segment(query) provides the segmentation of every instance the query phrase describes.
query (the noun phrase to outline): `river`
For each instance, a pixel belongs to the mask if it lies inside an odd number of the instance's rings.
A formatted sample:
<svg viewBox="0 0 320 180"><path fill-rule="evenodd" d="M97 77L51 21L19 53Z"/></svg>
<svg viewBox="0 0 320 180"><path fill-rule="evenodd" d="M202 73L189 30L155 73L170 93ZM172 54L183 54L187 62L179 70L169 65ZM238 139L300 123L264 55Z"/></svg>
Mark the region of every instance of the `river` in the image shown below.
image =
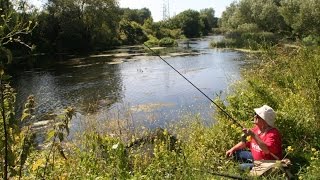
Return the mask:
<svg viewBox="0 0 320 180"><path fill-rule="evenodd" d="M18 108L30 94L34 94L37 104L36 108L38 114L49 113L58 113L68 106L74 106L77 111L77 119L93 114L102 121L107 119L112 113L119 117L130 111L130 115L133 121L142 122L150 127L163 126L173 121L177 121L187 114L197 114L206 122L212 122L211 114L214 110L209 100L157 56L146 56L142 51L127 51L137 47L123 47L115 50L83 58L71 58L56 63L45 68L39 67L28 68L18 73L13 79L12 85L17 91L17 100ZM182 56L175 53L170 56L163 56L163 58L212 99L216 98L218 94L225 95L230 85L240 79L240 70L243 63L241 53L232 50L210 49L209 44L212 39L222 39L218 36L212 36L199 39L186 42L180 41L179 46L195 53Z"/></svg>

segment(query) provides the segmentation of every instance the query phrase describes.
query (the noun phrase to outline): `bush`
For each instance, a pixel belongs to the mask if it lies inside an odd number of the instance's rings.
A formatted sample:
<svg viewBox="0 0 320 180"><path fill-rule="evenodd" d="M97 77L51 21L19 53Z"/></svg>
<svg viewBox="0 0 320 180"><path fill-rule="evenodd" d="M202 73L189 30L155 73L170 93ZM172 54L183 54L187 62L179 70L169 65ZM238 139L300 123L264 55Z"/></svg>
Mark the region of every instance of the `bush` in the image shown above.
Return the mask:
<svg viewBox="0 0 320 180"><path fill-rule="evenodd" d="M251 23L244 23L246 24L242 24L237 27L237 31L244 33L256 33L260 31L257 24Z"/></svg>
<svg viewBox="0 0 320 180"><path fill-rule="evenodd" d="M238 30L230 31L227 32L225 36L226 37L223 41L219 42L212 42L211 45L213 47L218 47L239 48L246 48L254 50L263 49L267 48L268 47L277 43L279 39L276 35L270 32L246 32L249 31L257 31L257 29L255 29L255 25L251 24L245 24L241 26L240 25Z"/></svg>
<svg viewBox="0 0 320 180"><path fill-rule="evenodd" d="M225 48L238 47L237 43L240 43L237 40L228 38L227 38L223 39L224 40L218 42L216 41L212 41L210 44L211 47L218 48Z"/></svg>
<svg viewBox="0 0 320 180"><path fill-rule="evenodd" d="M310 35L302 39L303 44L307 46L316 46L320 44L320 37L314 36L315 35Z"/></svg>
<svg viewBox="0 0 320 180"><path fill-rule="evenodd" d="M159 40L155 37L151 35L148 35L148 39L150 39L144 43L149 47L154 47L159 45Z"/></svg>
<svg viewBox="0 0 320 180"><path fill-rule="evenodd" d="M168 47L172 47L177 46L177 42L173 39L168 37L164 38L163 38L159 41L159 45L161 46Z"/></svg>

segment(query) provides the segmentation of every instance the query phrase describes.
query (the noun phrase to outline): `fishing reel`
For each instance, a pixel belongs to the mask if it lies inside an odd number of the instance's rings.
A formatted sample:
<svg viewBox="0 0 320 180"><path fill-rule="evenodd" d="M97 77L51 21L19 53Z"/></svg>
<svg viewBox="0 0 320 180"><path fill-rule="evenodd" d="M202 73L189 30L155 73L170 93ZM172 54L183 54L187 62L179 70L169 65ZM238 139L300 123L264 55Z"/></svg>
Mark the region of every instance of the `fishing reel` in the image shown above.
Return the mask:
<svg viewBox="0 0 320 180"><path fill-rule="evenodd" d="M246 138L250 137L246 134L244 132L241 136L241 141L245 143L249 140Z"/></svg>

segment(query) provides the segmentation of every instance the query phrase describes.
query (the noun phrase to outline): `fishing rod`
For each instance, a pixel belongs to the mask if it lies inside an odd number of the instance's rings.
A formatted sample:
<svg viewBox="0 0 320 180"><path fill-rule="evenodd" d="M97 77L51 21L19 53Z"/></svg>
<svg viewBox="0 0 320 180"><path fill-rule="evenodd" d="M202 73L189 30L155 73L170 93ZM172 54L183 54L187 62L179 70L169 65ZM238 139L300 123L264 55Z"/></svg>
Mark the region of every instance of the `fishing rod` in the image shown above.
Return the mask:
<svg viewBox="0 0 320 180"><path fill-rule="evenodd" d="M211 102L219 108L226 116L232 120L234 124L235 124L243 129L244 129L244 127L228 113L223 109L209 97L201 90L189 80L182 74L169 63L153 50L148 46L144 43L143 43L152 53L158 57L169 66L174 70L182 77L188 82L195 88Z"/></svg>

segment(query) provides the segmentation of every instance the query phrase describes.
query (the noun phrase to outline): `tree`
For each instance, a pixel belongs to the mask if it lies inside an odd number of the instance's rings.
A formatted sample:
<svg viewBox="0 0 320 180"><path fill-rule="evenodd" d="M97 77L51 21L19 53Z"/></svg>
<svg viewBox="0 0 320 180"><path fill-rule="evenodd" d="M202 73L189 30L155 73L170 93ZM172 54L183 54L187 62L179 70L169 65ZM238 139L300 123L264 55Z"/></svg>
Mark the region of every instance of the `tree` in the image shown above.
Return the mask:
<svg viewBox="0 0 320 180"><path fill-rule="evenodd" d="M200 13L196 11L192 10L187 10L180 13L173 18L172 19L171 21L173 22L174 26L178 26L182 31L185 36L189 38L198 37L200 36L201 25L200 20Z"/></svg>
<svg viewBox="0 0 320 180"><path fill-rule="evenodd" d="M235 15L237 11L238 7L238 4L234 2L232 3L231 3L229 7L227 7L225 11L222 14L222 16L218 23L219 23L220 27L227 29L233 29L237 28L238 24L240 24L238 18L234 18L236 17Z"/></svg>
<svg viewBox="0 0 320 180"><path fill-rule="evenodd" d="M54 47L54 52L70 52L89 51L95 48L106 48L118 44L118 31L120 18L119 13L119 8L116 0L75 0L77 1L69 0L49 0L44 11L40 14L39 19L42 23L37 31L36 31L41 38L37 38L45 48Z"/></svg>
<svg viewBox="0 0 320 180"><path fill-rule="evenodd" d="M243 24L257 24L258 28L264 31L273 32L280 32L287 28L284 20L279 11L278 1L272 0L243 0L238 3L232 3L226 10L223 14L221 19L221 23L222 27L236 29Z"/></svg>
<svg viewBox="0 0 320 180"><path fill-rule="evenodd" d="M209 8L201 10L200 11L200 20L203 25L202 35L206 35L210 32L212 32L212 28L217 27L217 21L215 17L214 16L215 11L214 10L213 8Z"/></svg>
<svg viewBox="0 0 320 180"><path fill-rule="evenodd" d="M293 33L296 34L301 37L310 35L314 35L319 36L320 34L320 24L319 20L320 16L320 1L318 0L309 0L305 1L299 0L282 0L281 3L280 12L284 19L287 24L293 29Z"/></svg>
<svg viewBox="0 0 320 180"><path fill-rule="evenodd" d="M145 20L152 18L150 10L146 8L139 9L135 9L123 8L122 10L121 8L122 14L122 19L129 21L135 21L135 22L140 24L143 25Z"/></svg>
<svg viewBox="0 0 320 180"><path fill-rule="evenodd" d="M142 43L148 40L147 36L146 35L143 31L142 26L134 21L130 21L122 20L120 23L120 29L121 39L127 44L133 44Z"/></svg>

